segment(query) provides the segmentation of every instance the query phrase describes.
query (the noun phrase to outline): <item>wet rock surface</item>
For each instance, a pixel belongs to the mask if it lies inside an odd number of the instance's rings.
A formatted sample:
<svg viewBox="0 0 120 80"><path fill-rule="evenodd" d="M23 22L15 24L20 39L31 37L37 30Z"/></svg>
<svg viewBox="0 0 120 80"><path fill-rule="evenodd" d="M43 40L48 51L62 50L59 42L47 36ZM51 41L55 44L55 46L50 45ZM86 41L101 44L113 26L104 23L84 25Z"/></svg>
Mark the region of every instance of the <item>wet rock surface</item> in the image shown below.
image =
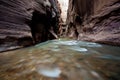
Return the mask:
<svg viewBox="0 0 120 80"><path fill-rule="evenodd" d="M120 53L120 47L118 47L103 45L95 43L86 42L80 41L71 40L63 39L58 39L60 40L55 40L49 41L36 45L35 46L8 52L0 53L0 80L119 80L120 78L120 56L119 51Z"/></svg>
<svg viewBox="0 0 120 80"><path fill-rule="evenodd" d="M115 45L120 45L120 0L71 0L69 1L68 16L67 20L68 28L68 36L70 37L77 38L79 40L85 40L90 41L103 43Z"/></svg>

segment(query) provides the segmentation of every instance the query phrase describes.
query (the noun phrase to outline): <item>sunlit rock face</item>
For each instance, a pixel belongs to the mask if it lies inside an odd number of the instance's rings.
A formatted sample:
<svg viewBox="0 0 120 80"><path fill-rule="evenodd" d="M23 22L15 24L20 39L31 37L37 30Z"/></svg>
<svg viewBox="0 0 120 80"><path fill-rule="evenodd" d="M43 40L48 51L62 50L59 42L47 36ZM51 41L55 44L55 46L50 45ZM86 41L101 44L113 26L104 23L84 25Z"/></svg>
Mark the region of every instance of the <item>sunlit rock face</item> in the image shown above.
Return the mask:
<svg viewBox="0 0 120 80"><path fill-rule="evenodd" d="M60 2L61 12L62 10L61 15L63 22L66 22L67 15L68 5L69 0L58 0L59 4Z"/></svg>
<svg viewBox="0 0 120 80"><path fill-rule="evenodd" d="M54 29L55 27L56 28L57 23L58 19L57 21L59 15L59 9L57 7L57 0L23 0L0 0L0 34L0 47L9 47L13 46L17 47L22 46L27 46L33 44L33 42L36 43L45 41L49 39L53 39L54 38L48 30L52 27L53 27L54 30L56 30L58 29ZM53 10L53 7L56 7L56 11L54 8ZM54 1L53 3L49 1ZM52 9L51 8L52 6Z"/></svg>
<svg viewBox="0 0 120 80"><path fill-rule="evenodd" d="M84 40L97 42L110 44L115 45L120 45L120 0L69 0L69 8L68 12L67 23L69 27L68 34L69 37L75 37L79 40Z"/></svg>

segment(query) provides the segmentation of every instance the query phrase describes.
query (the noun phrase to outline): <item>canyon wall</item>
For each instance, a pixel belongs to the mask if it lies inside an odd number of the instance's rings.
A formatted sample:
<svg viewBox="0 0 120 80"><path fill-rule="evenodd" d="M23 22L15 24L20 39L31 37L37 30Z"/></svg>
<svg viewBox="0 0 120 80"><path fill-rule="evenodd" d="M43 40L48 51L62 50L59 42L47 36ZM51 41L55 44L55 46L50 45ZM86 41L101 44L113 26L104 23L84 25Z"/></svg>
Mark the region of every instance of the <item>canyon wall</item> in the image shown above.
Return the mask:
<svg viewBox="0 0 120 80"><path fill-rule="evenodd" d="M80 40L83 40L96 42L109 44L116 45L120 45L120 0L69 0L69 5L67 21L68 29L67 36Z"/></svg>
<svg viewBox="0 0 120 80"><path fill-rule="evenodd" d="M55 33L57 34L57 26L59 21L58 19L60 16L60 9L58 8L59 4L58 4L57 0L0 0L0 51L8 49L11 49L19 47L28 46L33 44L36 43L42 42L50 39L54 39L55 38L50 31L51 30Z"/></svg>

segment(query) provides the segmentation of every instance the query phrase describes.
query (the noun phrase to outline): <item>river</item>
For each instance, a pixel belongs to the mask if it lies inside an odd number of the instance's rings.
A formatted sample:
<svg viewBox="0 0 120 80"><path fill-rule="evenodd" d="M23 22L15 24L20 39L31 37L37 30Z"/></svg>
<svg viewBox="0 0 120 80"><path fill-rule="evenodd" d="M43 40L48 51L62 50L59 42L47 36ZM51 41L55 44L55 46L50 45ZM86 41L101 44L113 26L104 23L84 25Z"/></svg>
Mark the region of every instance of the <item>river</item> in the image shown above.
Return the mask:
<svg viewBox="0 0 120 80"><path fill-rule="evenodd" d="M120 47L111 46L107 45L104 45L96 43L81 41L72 40L66 39L55 39L57 40L52 40L41 43L31 47L6 52L0 53L0 80L120 80Z"/></svg>

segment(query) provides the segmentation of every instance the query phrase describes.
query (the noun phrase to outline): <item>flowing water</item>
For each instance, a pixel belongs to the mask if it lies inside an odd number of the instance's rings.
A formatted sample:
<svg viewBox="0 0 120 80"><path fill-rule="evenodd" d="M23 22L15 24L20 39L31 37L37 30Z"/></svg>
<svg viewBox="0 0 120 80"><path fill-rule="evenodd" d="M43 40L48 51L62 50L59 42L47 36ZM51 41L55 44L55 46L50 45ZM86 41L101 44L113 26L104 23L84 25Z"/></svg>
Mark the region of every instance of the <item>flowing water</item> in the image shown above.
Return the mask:
<svg viewBox="0 0 120 80"><path fill-rule="evenodd" d="M62 39L58 39L60 40L53 40L42 43L39 44L32 47L30 47L22 49L0 53L0 80L120 80L120 47L118 47L103 45L95 43L87 42L72 40Z"/></svg>

